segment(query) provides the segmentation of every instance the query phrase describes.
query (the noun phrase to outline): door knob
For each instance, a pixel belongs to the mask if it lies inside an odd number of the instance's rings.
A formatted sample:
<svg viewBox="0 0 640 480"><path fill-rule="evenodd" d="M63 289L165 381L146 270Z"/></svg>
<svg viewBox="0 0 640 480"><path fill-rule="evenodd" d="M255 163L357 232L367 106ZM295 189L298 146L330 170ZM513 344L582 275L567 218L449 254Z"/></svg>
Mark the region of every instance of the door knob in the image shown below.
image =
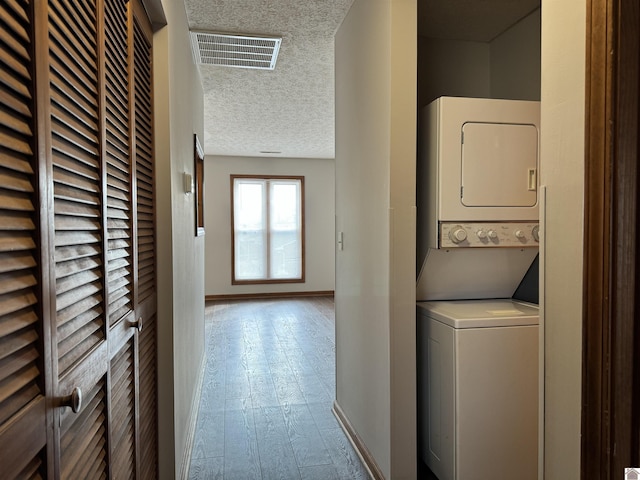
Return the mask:
<svg viewBox="0 0 640 480"><path fill-rule="evenodd" d="M140 333L143 327L143 318L141 317L139 317L137 321L133 322L130 324L132 328L136 328Z"/></svg>
<svg viewBox="0 0 640 480"><path fill-rule="evenodd" d="M82 393L80 387L75 387L70 395L63 397L61 402L61 406L70 407L74 413L78 413L82 407Z"/></svg>

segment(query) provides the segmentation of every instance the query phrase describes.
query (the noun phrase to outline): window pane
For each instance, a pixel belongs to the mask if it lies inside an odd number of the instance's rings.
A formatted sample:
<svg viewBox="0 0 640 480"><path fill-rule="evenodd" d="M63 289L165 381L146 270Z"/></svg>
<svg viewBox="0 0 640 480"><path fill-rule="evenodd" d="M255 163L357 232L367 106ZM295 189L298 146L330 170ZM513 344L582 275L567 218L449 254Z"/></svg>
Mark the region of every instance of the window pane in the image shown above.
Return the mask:
<svg viewBox="0 0 640 480"><path fill-rule="evenodd" d="M235 226L236 230L264 230L264 209L263 205L264 187L263 183L240 181L236 180L235 209Z"/></svg>
<svg viewBox="0 0 640 480"><path fill-rule="evenodd" d="M271 181L270 186L270 261L270 277L276 279L289 279L301 277L301 258L302 254L301 237L300 181Z"/></svg>
<svg viewBox="0 0 640 480"><path fill-rule="evenodd" d="M265 188L264 181L248 181L236 179L234 183L234 200L235 276L236 280L259 279L267 278L266 248L266 215L265 208L266 204L264 200Z"/></svg>
<svg viewBox="0 0 640 480"><path fill-rule="evenodd" d="M235 262L236 260L235 271L235 276L236 280L262 279L266 278L266 265L264 256L265 244L263 232L249 231L243 232L236 232Z"/></svg>

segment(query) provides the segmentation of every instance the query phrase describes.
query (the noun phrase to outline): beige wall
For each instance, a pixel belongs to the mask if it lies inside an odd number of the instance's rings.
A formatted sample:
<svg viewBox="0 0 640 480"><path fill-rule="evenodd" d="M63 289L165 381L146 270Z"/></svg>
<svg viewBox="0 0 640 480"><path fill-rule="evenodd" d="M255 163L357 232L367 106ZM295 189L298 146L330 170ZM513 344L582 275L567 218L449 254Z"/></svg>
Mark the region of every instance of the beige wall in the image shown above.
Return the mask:
<svg viewBox="0 0 640 480"><path fill-rule="evenodd" d="M160 478L180 478L188 442L188 436L204 351L204 239L194 237L194 197L183 193L183 172L193 173L193 133L197 132L201 139L203 130L202 89L197 69L192 61L184 2L164 0L163 5L168 24L154 35L154 95L155 99L158 273L159 423L160 447L159 466Z"/></svg>
<svg viewBox="0 0 640 480"><path fill-rule="evenodd" d="M415 411L415 223L416 38L416 0L356 0L336 35L336 231L344 233L344 250L336 252L336 330L337 402L387 478L410 479L416 476Z"/></svg>
<svg viewBox="0 0 640 480"><path fill-rule="evenodd" d="M441 96L451 96L532 100L540 100L540 8L539 8L489 42L466 41L451 39L418 38L419 52L418 72L419 80L418 105L421 107Z"/></svg>
<svg viewBox="0 0 640 480"><path fill-rule="evenodd" d="M295 292L333 291L335 283L335 245L334 241L335 211L335 161L331 159L304 159L229 157L207 156L205 160L205 182L206 188L205 211L205 227L207 231L205 242L205 295ZM267 285L231 285L231 233L230 174L275 175L300 175L305 177L305 282Z"/></svg>
<svg viewBox="0 0 640 480"><path fill-rule="evenodd" d="M416 354L415 349L416 329L415 318L416 306L414 265L416 256L416 201L415 178L416 167L417 89L417 24L417 0L397 0L391 2L391 74L390 203L391 261L390 276L391 314L390 318L391 390L391 479L408 479L416 477Z"/></svg>
<svg viewBox="0 0 640 480"><path fill-rule="evenodd" d="M582 320L584 149L586 1L578 0L542 0L541 159L541 184L546 186L546 205L542 217L541 273L543 284L541 291L545 350L545 444L544 471L546 480L568 480L580 478L580 447Z"/></svg>
<svg viewBox="0 0 640 480"><path fill-rule="evenodd" d="M540 100L540 78L541 74L540 43L541 13L538 9L507 30L490 42L490 79L491 98L497 98L527 100Z"/></svg>
<svg viewBox="0 0 640 480"><path fill-rule="evenodd" d="M490 47L489 43L456 40L438 39L423 37L418 37L419 58L418 67L419 89L418 98L420 107L424 106L441 96L455 96L488 98L490 94Z"/></svg>

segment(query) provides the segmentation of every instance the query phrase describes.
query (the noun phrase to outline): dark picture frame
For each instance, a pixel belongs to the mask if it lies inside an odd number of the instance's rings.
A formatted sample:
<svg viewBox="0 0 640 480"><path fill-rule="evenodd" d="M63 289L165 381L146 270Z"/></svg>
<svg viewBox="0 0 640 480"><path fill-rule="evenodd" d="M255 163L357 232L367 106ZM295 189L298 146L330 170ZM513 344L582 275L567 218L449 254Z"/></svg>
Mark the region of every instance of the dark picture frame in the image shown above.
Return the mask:
<svg viewBox="0 0 640 480"><path fill-rule="evenodd" d="M196 134L194 134L194 182L195 226L195 236L202 236L205 234L204 221L204 152Z"/></svg>

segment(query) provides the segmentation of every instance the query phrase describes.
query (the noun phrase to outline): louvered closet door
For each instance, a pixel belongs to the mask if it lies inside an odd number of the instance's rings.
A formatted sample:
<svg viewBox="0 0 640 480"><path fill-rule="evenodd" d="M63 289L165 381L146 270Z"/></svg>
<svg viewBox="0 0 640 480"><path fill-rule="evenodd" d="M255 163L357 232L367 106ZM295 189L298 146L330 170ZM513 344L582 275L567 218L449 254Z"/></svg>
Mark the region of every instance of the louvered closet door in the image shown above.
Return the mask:
<svg viewBox="0 0 640 480"><path fill-rule="evenodd" d="M110 399L109 420L111 455L111 474L114 479L137 478L139 453L138 442L137 407L138 403L137 378L138 371L136 321L134 309L134 279L135 275L134 256L134 222L135 208L133 195L135 180L133 175L131 103L131 51L129 47L129 5L121 0L104 0L104 58L105 84L104 88L105 112L106 203L107 259L107 318L109 326L108 338L110 351L109 382Z"/></svg>
<svg viewBox="0 0 640 480"><path fill-rule="evenodd" d="M38 223L37 208L35 164L33 53L33 14L30 2L25 0L9 0L0 3L0 61L2 65L0 80L0 461L2 478L42 478L46 473L44 450L46 439L45 388L43 353L43 330L41 310L41 284L36 266L40 260L40 249L36 227Z"/></svg>
<svg viewBox="0 0 640 480"><path fill-rule="evenodd" d="M104 178L101 144L101 118L98 33L99 29L97 5L89 0L48 0L49 46L50 132L53 191L53 207L50 237L54 239L53 266L52 276L55 280L55 293L51 302L54 322L53 361L54 391L58 399L70 394L77 388L82 392L82 405L77 413L66 407L57 409L54 425L56 429L56 470L61 478L106 478L108 474L108 408L109 402L108 373L109 362L108 327L105 309L106 305L104 202Z"/></svg>
<svg viewBox="0 0 640 480"><path fill-rule="evenodd" d="M140 473L142 479L153 479L157 478L157 362L157 338L156 253L154 148L153 143L152 76L152 30L147 18L139 3L135 2L133 27L134 69L133 79L134 87L134 147L136 190L135 210L136 214L136 287L135 303L136 317L141 319L143 326L139 336L139 379Z"/></svg>

